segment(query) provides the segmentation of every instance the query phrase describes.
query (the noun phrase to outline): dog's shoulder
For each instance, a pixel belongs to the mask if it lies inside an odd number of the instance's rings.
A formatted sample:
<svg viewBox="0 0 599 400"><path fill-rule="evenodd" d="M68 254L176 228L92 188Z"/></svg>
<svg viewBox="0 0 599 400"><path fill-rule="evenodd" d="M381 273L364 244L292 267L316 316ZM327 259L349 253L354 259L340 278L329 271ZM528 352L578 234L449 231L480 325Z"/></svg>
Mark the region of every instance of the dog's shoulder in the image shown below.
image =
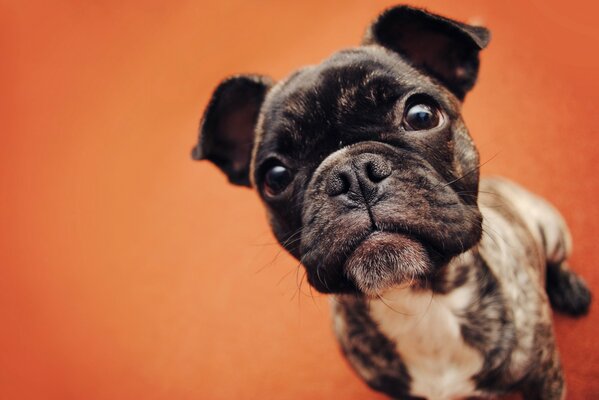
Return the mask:
<svg viewBox="0 0 599 400"><path fill-rule="evenodd" d="M519 233L517 228L523 227L541 252L537 255L542 266L547 262L559 263L570 255L572 246L571 236L564 219L554 206L541 197L529 191L513 181L503 178L491 177L480 180L479 206L488 224L498 225L501 231L494 232L488 232L491 236L494 234L504 241L517 240L522 242L522 234L517 238L509 237ZM511 229L501 229L502 225L508 225ZM504 220L498 221L498 217Z"/></svg>

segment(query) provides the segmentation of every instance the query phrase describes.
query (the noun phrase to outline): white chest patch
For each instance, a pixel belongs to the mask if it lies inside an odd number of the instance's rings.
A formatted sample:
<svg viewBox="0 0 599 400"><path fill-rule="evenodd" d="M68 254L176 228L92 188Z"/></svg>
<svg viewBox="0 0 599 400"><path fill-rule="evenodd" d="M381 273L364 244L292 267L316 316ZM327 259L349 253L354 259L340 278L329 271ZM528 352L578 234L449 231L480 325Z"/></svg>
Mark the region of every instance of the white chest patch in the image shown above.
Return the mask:
<svg viewBox="0 0 599 400"><path fill-rule="evenodd" d="M461 335L458 316L473 300L472 288L465 286L453 291L446 295L434 295L429 291L415 291L411 289L392 289L384 293L381 300L374 300L370 302L371 315L383 333L396 344L396 348L408 370L412 378L411 395L424 397L430 400L445 400L479 395L471 378L482 368L483 358L479 352L465 344Z"/></svg>

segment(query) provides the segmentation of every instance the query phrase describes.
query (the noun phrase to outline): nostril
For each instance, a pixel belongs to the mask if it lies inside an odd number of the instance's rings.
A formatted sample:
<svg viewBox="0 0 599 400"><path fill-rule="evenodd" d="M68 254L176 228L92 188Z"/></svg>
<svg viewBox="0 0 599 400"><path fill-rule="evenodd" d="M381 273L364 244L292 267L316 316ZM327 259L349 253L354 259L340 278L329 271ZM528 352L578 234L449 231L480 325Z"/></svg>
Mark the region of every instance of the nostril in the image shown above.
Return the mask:
<svg viewBox="0 0 599 400"><path fill-rule="evenodd" d="M350 178L346 172L339 172L331 175L328 180L327 184L326 189L327 194L332 197L340 195L349 192L351 185Z"/></svg>
<svg viewBox="0 0 599 400"><path fill-rule="evenodd" d="M372 182L376 183L380 182L391 175L392 171L390 164L384 160L379 159L368 161L365 166L367 176Z"/></svg>

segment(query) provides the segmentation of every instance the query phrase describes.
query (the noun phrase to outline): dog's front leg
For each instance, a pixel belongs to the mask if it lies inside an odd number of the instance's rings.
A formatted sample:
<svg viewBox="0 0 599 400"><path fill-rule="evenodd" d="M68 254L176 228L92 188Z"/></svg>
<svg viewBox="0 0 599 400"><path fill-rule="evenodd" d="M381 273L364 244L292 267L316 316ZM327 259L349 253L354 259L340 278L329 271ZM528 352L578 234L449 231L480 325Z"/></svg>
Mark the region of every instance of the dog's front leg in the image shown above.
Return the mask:
<svg viewBox="0 0 599 400"><path fill-rule="evenodd" d="M535 373L532 374L523 386L522 393L525 400L561 400L565 399L566 389L558 353L555 344L550 345L551 352L548 356L546 361L540 364Z"/></svg>

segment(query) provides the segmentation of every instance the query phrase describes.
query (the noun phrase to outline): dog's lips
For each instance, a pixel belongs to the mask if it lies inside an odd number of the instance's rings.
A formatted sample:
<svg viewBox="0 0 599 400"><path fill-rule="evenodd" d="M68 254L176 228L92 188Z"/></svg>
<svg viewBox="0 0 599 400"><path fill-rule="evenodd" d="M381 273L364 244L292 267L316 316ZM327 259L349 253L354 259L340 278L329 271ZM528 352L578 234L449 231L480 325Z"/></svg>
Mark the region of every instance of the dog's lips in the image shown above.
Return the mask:
<svg viewBox="0 0 599 400"><path fill-rule="evenodd" d="M351 253L346 260L344 266L345 273L364 294L376 294L382 289L393 285L409 283L420 278L430 271L432 263L425 245L420 241L412 236L400 233L376 231L367 236Z"/></svg>
<svg viewBox="0 0 599 400"><path fill-rule="evenodd" d="M369 256L376 257L379 252L389 248L404 248L415 247L422 251L426 251L423 243L417 240L412 236L406 234L394 232L374 231L367 236L361 241L357 245L353 251L349 255L345 262L345 266L355 261L356 257L360 257Z"/></svg>
<svg viewBox="0 0 599 400"><path fill-rule="evenodd" d="M370 233L363 241L359 243L358 247L362 246L368 243L380 243L382 244L390 242L394 242L399 241L398 244L404 241L409 242L415 242L416 240L413 236L405 233L400 232L386 231L378 231L378 230Z"/></svg>
<svg viewBox="0 0 599 400"><path fill-rule="evenodd" d="M423 237L397 230L373 230L357 233L353 232L353 238L346 240L344 252L335 256L334 264L345 267L352 262L356 262L358 257L368 258L372 257L375 258L383 249L408 249L413 248L434 258L438 253L435 247Z"/></svg>

